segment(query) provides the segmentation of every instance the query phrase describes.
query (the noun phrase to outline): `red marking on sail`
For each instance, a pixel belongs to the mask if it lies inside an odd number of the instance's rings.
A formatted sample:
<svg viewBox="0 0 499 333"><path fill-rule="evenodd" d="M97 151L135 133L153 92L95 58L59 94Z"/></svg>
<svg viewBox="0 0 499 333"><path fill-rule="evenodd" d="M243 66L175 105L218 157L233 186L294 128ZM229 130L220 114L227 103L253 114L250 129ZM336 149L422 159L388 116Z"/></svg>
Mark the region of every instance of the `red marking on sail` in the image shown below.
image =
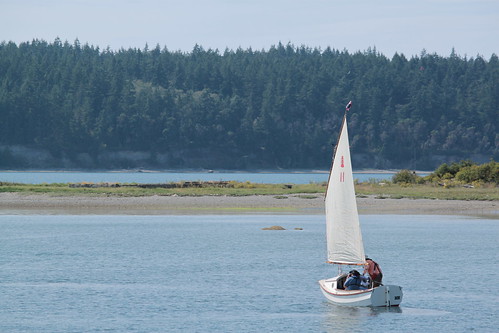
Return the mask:
<svg viewBox="0 0 499 333"><path fill-rule="evenodd" d="M344 182L345 180L345 176L344 172L340 172L340 182Z"/></svg>
<svg viewBox="0 0 499 333"><path fill-rule="evenodd" d="M340 165L343 169L344 167L344 158L345 157L341 156L341 165Z"/></svg>

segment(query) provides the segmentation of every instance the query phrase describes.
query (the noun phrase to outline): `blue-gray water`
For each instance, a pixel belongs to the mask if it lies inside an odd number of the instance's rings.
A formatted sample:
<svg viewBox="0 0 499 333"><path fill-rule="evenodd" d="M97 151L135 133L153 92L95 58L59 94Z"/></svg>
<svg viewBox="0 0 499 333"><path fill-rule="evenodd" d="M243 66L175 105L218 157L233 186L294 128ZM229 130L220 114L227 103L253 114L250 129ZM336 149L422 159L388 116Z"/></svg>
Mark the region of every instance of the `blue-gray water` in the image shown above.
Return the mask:
<svg viewBox="0 0 499 333"><path fill-rule="evenodd" d="M328 173L324 172L262 172L258 173L244 172L215 172L211 173L207 172L0 172L0 182L11 182L33 184L49 183L104 182L133 183L160 183L184 181L234 181L260 183L283 183L306 184L313 182L325 182L328 178ZM354 173L354 178L362 182L372 180L391 180L395 173Z"/></svg>
<svg viewBox="0 0 499 333"><path fill-rule="evenodd" d="M0 215L0 332L333 332L462 332L466 331L497 332L499 299L497 288L499 220L444 216L361 216L366 252L380 263L385 275L385 283L401 284L404 289L404 300L400 309L342 308L327 303L320 292L317 280L334 275L335 270L325 262L324 218L318 215L146 216L100 216ZM264 231L260 228L280 224L287 231Z"/></svg>

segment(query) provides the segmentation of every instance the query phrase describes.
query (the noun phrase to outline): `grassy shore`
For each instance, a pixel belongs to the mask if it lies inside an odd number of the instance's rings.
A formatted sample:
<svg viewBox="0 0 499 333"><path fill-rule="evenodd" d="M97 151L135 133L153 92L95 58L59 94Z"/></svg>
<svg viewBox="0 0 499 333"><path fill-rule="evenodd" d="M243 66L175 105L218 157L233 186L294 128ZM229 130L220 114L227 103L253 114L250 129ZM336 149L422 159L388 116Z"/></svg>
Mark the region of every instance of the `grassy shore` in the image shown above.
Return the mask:
<svg viewBox="0 0 499 333"><path fill-rule="evenodd" d="M297 194L305 196L309 194L324 194L326 187L325 183L302 184L264 184L244 182L228 182L223 187L218 184L202 183L197 186L186 186L182 183L174 183L168 188L157 186L144 187L140 184L43 184L36 185L28 184L5 183L0 182L0 193L14 193L30 195L41 194L56 196L93 196L132 197L155 196L237 196L268 195L283 196ZM422 185L418 184L410 185L386 183L377 184L367 183L356 184L356 192L359 197L366 196L374 196L380 199L387 198L398 199L402 198L419 199L499 201L499 191L496 186L488 185L473 188L457 187L446 188L442 186L426 184Z"/></svg>
<svg viewBox="0 0 499 333"><path fill-rule="evenodd" d="M421 184L411 184L413 185L387 183L382 185L380 184L371 184L364 183L356 185L356 192L358 196L367 195L374 195L380 198L387 198L398 199L402 198L421 199L459 200L499 201L499 190L496 186L488 185L480 187L469 188L463 187L444 187L439 185Z"/></svg>

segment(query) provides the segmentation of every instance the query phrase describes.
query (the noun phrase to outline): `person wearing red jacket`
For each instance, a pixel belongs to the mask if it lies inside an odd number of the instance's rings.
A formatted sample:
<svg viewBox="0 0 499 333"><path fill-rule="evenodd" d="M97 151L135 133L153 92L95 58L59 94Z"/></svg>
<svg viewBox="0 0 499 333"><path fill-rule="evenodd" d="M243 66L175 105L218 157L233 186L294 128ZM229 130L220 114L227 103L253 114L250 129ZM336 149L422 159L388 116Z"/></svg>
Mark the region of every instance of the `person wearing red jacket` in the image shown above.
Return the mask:
<svg viewBox="0 0 499 333"><path fill-rule="evenodd" d="M366 266L364 271L364 275L367 272L371 278L373 282L373 287L377 287L381 285L382 285L382 280L383 274L381 269L379 265L373 260L366 256Z"/></svg>

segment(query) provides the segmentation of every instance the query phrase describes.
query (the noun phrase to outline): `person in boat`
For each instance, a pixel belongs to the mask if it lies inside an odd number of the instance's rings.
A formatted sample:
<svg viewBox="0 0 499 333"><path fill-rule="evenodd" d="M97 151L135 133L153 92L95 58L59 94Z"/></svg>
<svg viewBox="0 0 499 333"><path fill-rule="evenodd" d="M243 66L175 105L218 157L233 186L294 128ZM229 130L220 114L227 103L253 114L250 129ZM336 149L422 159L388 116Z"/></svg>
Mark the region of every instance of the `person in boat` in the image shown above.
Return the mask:
<svg viewBox="0 0 499 333"><path fill-rule="evenodd" d="M360 275L360 274L357 270L354 270L350 271L344 284L345 290L363 290L368 289L362 285L364 285L366 281L365 277Z"/></svg>
<svg viewBox="0 0 499 333"><path fill-rule="evenodd" d="M373 260L366 256L366 265L364 273L368 273L373 283L373 287L377 287L381 285L382 285L382 280L383 274L379 265Z"/></svg>

